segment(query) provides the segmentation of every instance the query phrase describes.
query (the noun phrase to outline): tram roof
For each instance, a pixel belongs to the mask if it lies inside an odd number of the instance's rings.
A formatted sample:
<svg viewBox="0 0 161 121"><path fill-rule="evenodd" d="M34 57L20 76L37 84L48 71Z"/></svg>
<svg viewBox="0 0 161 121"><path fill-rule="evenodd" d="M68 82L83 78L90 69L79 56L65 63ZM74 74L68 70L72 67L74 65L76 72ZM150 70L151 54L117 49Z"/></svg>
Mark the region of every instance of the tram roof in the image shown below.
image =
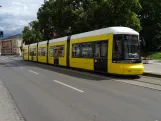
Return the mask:
<svg viewBox="0 0 161 121"><path fill-rule="evenodd" d="M32 43L34 44L30 44L29 46L33 46L38 44L36 43Z"/></svg>
<svg viewBox="0 0 161 121"><path fill-rule="evenodd" d="M65 37L63 37L50 40L49 43L56 42L63 41L67 40L67 36Z"/></svg>
<svg viewBox="0 0 161 121"><path fill-rule="evenodd" d="M79 34L73 35L72 34L71 39L75 39L80 38L93 36L105 34L130 34L139 35L139 33L133 29L132 29L128 27L107 27L109 28L105 28L97 30L92 31Z"/></svg>
<svg viewBox="0 0 161 121"><path fill-rule="evenodd" d="M47 44L48 41L41 41L43 42L39 42L38 44Z"/></svg>

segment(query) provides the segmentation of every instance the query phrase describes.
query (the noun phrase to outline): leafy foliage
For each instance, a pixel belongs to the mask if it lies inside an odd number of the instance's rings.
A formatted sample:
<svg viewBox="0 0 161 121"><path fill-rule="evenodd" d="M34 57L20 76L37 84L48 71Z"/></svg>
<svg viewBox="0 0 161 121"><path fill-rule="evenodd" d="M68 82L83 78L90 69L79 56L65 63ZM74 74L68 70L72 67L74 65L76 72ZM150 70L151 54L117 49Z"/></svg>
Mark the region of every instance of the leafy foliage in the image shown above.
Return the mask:
<svg viewBox="0 0 161 121"><path fill-rule="evenodd" d="M147 45L146 49L148 49L145 51L154 51L158 48L157 47L161 46L161 8L160 10L161 6L161 1L159 0L140 0L140 2L142 6L142 8L138 15L139 15L139 20L140 18L142 28L143 28L140 33L141 35L142 36L143 36L146 41Z"/></svg>
<svg viewBox="0 0 161 121"><path fill-rule="evenodd" d="M50 0L45 2L38 10L37 17L38 21L34 21L29 24L29 26L24 27L23 35L25 43L27 44L44 40L48 40L54 38L80 33L106 27L115 26L127 26L132 28L140 32L141 36L146 40L147 45L146 49L149 51L154 50L159 46L161 46L161 2L158 0L149 0L151 1L143 0L82 0ZM53 36L53 32L57 32L57 36Z"/></svg>
<svg viewBox="0 0 161 121"><path fill-rule="evenodd" d="M130 1L132 0L83 0L85 1L79 0L50 0L46 2L39 8L37 15L37 17L40 23L41 29L42 34L43 32L44 39L49 39L53 38L53 32L57 31L58 37L64 36L70 34L74 34L102 28L112 26L128 26L135 29L139 31L141 29L140 22L135 13L139 11L141 7L138 1L139 0L133 0L133 2Z"/></svg>
<svg viewBox="0 0 161 121"><path fill-rule="evenodd" d="M24 44L29 44L37 42L42 41L42 36L40 30L40 25L38 21L31 21L33 22L29 23L29 26L25 26L23 32L23 41L26 43Z"/></svg>

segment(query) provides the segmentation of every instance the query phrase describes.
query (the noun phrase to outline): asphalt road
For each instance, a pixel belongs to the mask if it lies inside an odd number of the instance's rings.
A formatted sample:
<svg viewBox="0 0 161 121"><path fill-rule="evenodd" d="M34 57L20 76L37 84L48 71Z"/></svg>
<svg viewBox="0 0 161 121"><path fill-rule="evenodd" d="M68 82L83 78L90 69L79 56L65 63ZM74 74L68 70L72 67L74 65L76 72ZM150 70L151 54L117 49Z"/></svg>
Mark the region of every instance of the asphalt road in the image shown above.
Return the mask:
<svg viewBox="0 0 161 121"><path fill-rule="evenodd" d="M157 81L160 79L142 77L136 80L132 79L120 79L112 77L97 76L97 75L88 73L70 70L68 69L55 67L47 65L30 62L21 60L20 58L12 57L0 56L0 79L3 81L10 92L16 104L26 121L161 121L161 92L158 90L154 90L149 88L145 88L141 86L137 86L128 83L135 81L141 81L146 80L149 82Z"/></svg>

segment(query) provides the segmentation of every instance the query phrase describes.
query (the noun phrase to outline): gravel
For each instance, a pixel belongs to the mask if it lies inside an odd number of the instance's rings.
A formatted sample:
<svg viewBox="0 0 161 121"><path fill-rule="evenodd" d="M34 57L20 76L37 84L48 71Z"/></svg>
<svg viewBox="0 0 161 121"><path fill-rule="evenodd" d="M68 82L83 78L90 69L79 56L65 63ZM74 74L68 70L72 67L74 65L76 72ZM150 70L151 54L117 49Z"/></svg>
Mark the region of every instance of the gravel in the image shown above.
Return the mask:
<svg viewBox="0 0 161 121"><path fill-rule="evenodd" d="M0 121L24 121L24 119L21 115L13 100L12 99L11 95L10 94L4 84L2 80L0 80Z"/></svg>

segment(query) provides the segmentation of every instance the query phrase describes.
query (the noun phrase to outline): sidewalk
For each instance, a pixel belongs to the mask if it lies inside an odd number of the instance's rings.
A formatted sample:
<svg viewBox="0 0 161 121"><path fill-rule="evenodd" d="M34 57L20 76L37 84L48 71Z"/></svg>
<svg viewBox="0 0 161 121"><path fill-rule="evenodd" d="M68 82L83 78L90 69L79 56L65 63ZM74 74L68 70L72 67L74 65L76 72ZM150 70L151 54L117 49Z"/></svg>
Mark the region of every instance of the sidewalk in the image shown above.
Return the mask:
<svg viewBox="0 0 161 121"><path fill-rule="evenodd" d="M16 107L16 106L13 101L8 91L1 80L0 81L0 121L24 121L23 117L22 119L19 113L17 108Z"/></svg>
<svg viewBox="0 0 161 121"><path fill-rule="evenodd" d="M161 78L161 63L159 62L155 62L152 64L144 64L144 75L147 76L157 77Z"/></svg>

